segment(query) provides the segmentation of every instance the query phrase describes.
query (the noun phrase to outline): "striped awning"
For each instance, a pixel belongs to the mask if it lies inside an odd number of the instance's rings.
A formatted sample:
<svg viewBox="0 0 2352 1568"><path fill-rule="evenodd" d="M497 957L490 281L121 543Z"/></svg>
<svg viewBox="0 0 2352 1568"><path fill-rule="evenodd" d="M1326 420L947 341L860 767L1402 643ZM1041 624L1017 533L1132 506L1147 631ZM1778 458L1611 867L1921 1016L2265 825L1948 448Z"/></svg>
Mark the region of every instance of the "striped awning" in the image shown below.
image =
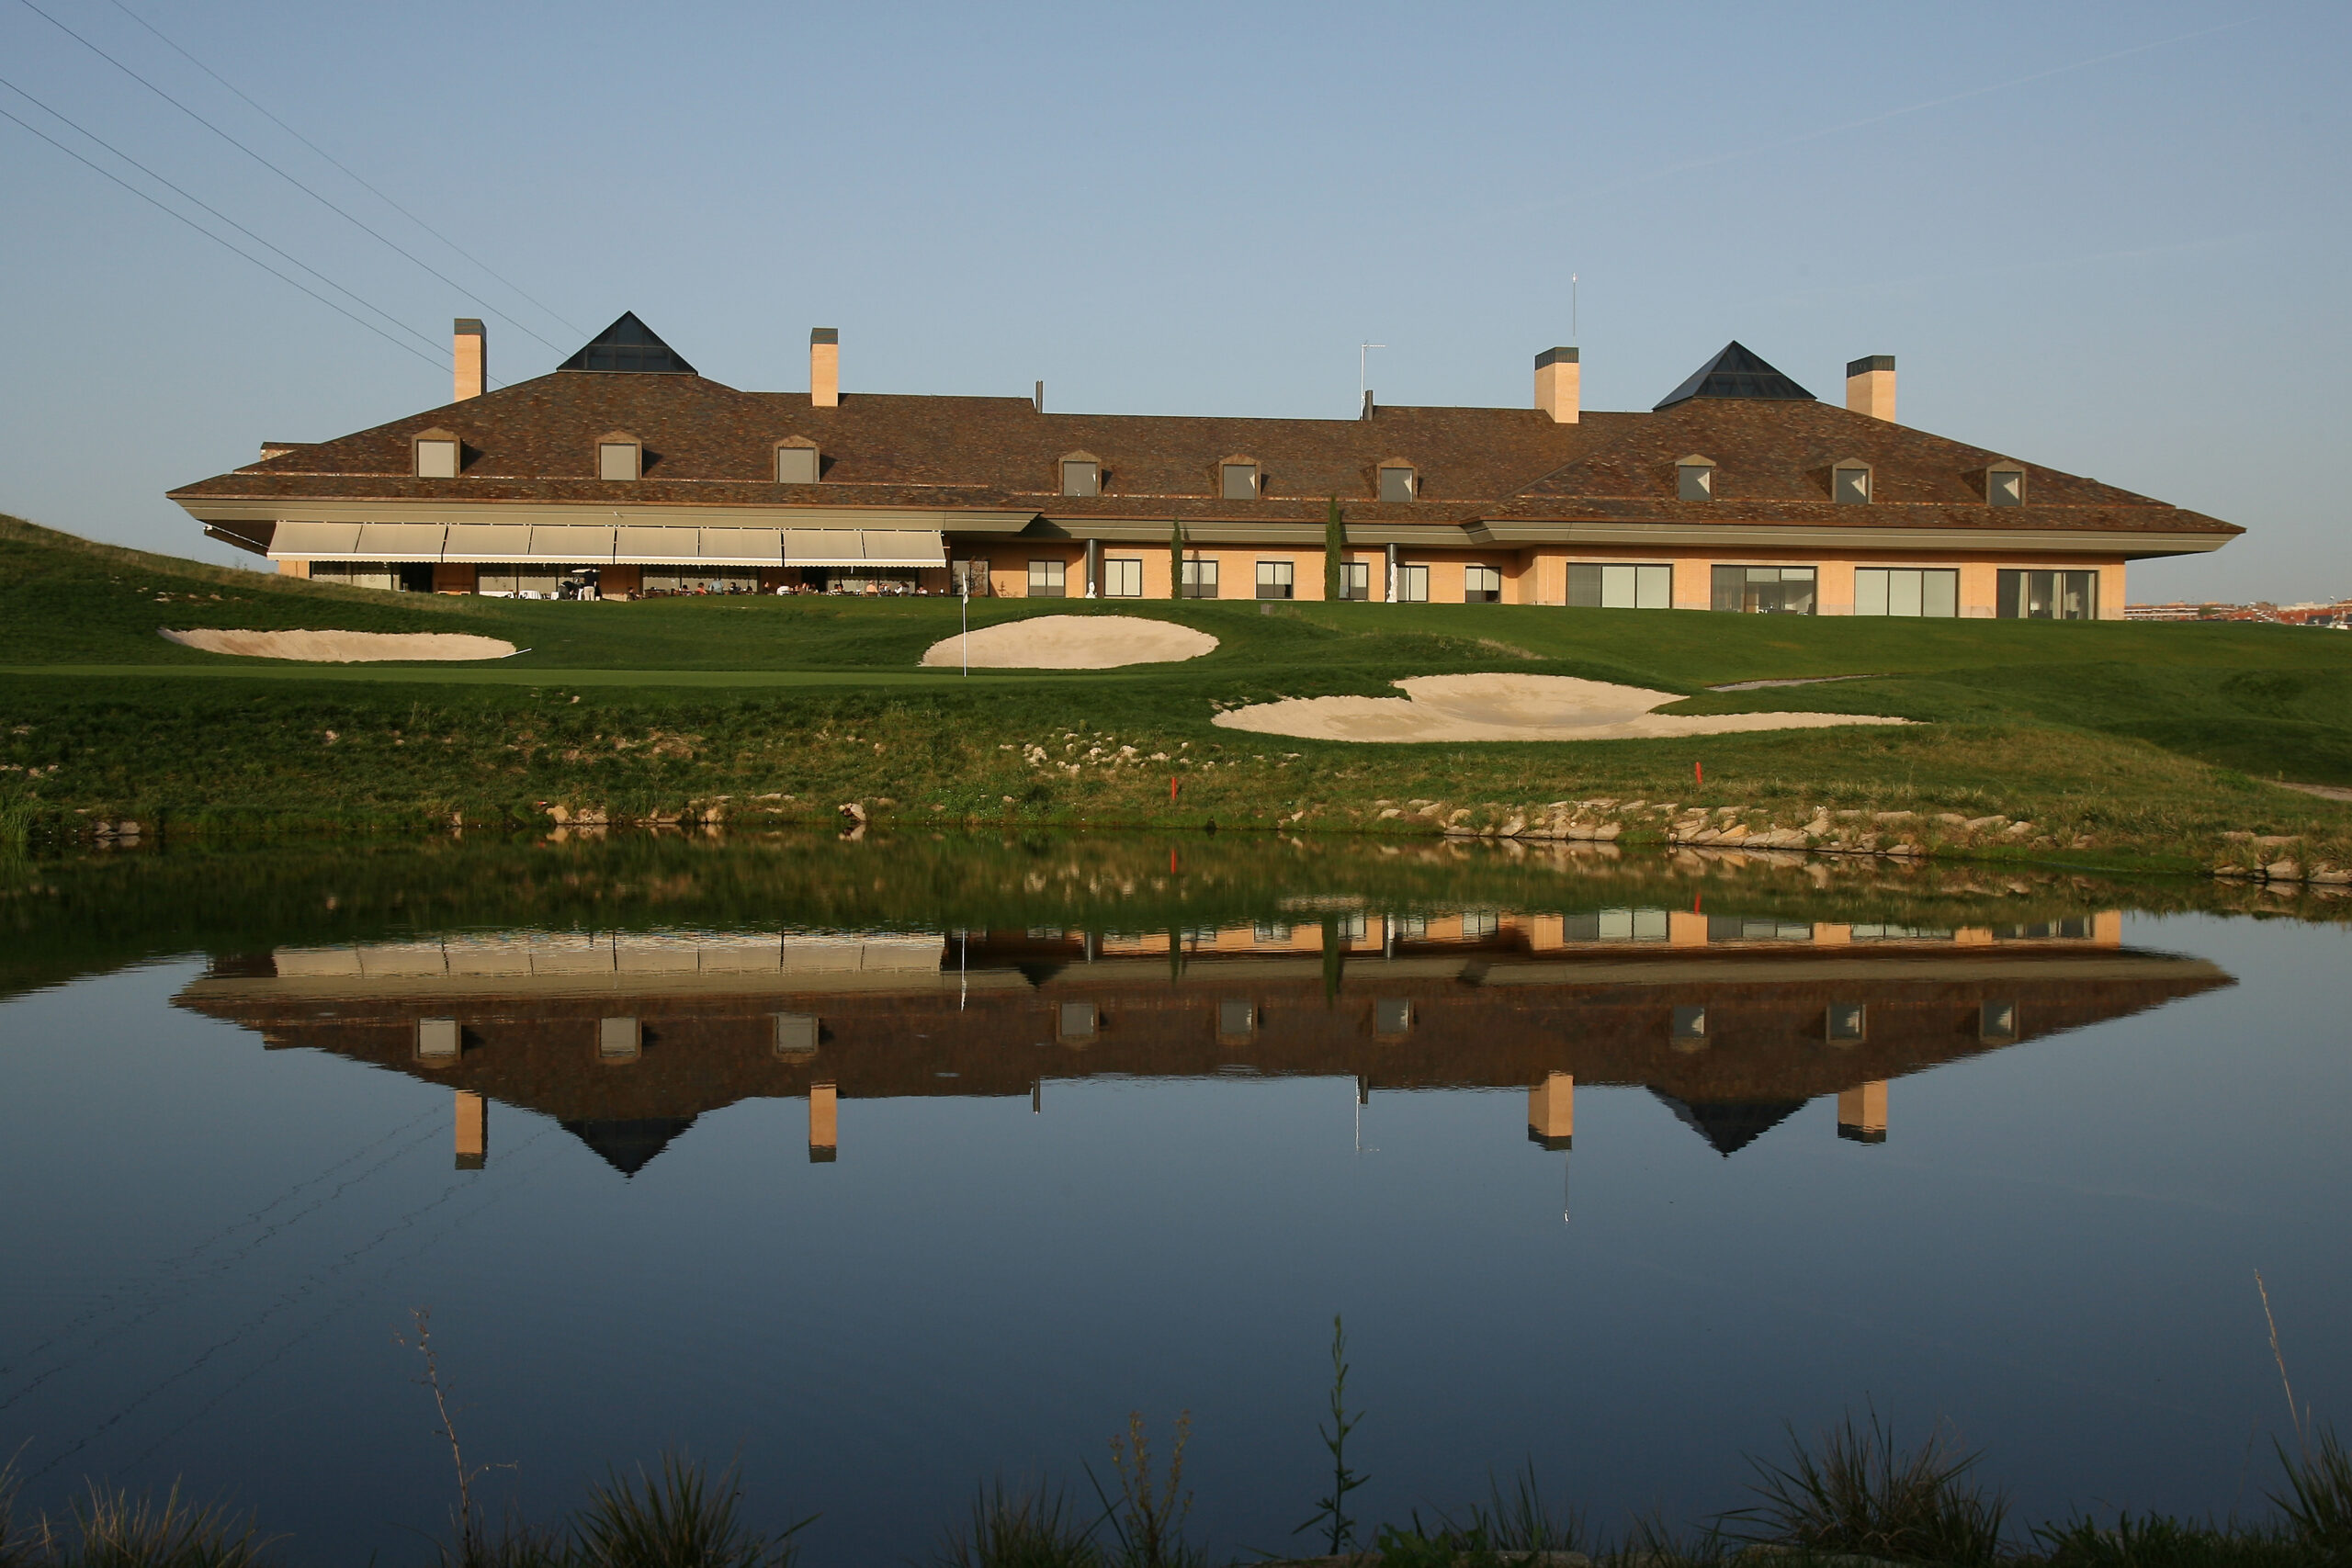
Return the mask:
<svg viewBox="0 0 2352 1568"><path fill-rule="evenodd" d="M943 534L934 530L644 525L359 523L277 522L266 553L270 558L406 563L708 565L718 566L944 568L947 563Z"/></svg>

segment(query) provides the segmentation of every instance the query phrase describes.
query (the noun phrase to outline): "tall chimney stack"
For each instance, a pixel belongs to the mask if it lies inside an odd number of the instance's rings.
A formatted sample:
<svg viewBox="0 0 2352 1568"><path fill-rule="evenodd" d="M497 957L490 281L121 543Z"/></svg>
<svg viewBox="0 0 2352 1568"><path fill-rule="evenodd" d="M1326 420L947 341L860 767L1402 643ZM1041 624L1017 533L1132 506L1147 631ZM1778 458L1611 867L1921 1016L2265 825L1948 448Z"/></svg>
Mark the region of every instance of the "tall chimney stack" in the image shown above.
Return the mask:
<svg viewBox="0 0 2352 1568"><path fill-rule="evenodd" d="M487 387L486 331L483 322L479 319L463 318L455 320L453 345L454 384L453 401L464 401L482 395Z"/></svg>
<svg viewBox="0 0 2352 1568"><path fill-rule="evenodd" d="M1896 391L1895 357L1890 355L1877 355L1849 362L1847 367L1847 409L1853 412L1892 423L1896 420Z"/></svg>
<svg viewBox="0 0 2352 1568"><path fill-rule="evenodd" d="M813 407L836 407L839 402L839 333L835 328L815 328L810 334L809 360L811 401Z"/></svg>
<svg viewBox="0 0 2352 1568"><path fill-rule="evenodd" d="M1536 408L1549 414L1555 423L1580 423L1580 364L1578 347L1553 347L1535 356L1534 398Z"/></svg>

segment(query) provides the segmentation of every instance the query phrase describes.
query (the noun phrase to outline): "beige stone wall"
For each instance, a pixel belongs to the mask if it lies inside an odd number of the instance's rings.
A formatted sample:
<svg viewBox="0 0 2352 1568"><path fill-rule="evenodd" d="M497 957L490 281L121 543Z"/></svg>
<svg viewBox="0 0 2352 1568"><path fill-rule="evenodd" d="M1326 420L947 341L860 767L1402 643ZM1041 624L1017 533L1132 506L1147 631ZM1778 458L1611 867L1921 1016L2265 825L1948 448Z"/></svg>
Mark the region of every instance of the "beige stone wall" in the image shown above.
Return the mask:
<svg viewBox="0 0 2352 1568"><path fill-rule="evenodd" d="M1398 564L1430 568L1430 604L1463 604L1467 566L1490 566L1501 573L1503 604L1565 606L1569 563L1670 565L1673 608L1706 611L1712 608L1712 570L1716 565L1810 565L1816 569L1816 615L1847 615L1853 612L1856 569L1867 566L1910 566L1960 570L1960 616L1990 619L1997 608L1998 572L2004 569L2098 570L2100 619L2120 619L2126 593L2126 564L2111 558L2053 556L2031 558L1892 550L1830 554L1774 548L1734 553L1722 549L1588 547L1544 545L1516 550L1398 550ZM1293 564L1295 601L1322 600L1324 552L1318 547L1187 545L1186 558L1218 562L1220 600L1254 600L1258 561L1286 559ZM1082 594L1083 544L1054 542L986 547L996 593L1015 597L1026 595L1028 559L1063 558L1072 598ZM1164 541L1102 545L1102 557L1141 559L1144 600L1165 600L1171 596L1169 552ZM1367 564L1374 601L1384 597L1385 549L1356 547L1347 557Z"/></svg>
<svg viewBox="0 0 2352 1568"><path fill-rule="evenodd" d="M1085 551L1084 545L1064 541L1019 542L1009 556L992 547L989 557L991 583L999 596L1025 597L1029 593L1029 562L1042 560L1059 560L1064 564L1065 597L1075 599L1082 597L1085 591Z"/></svg>
<svg viewBox="0 0 2352 1568"><path fill-rule="evenodd" d="M1532 585L1526 581L1529 552L1519 550L1418 550L1408 547L1398 550L1399 567L1424 566L1429 569L1429 604L1464 604L1467 569L1473 566L1492 567L1499 572L1502 579L1502 604L1537 604Z"/></svg>
<svg viewBox="0 0 2352 1568"><path fill-rule="evenodd" d="M2126 580L2127 563L2118 560L2099 564L2098 598L2098 618L2106 620L2122 620L2126 600Z"/></svg>
<svg viewBox="0 0 2352 1568"><path fill-rule="evenodd" d="M278 574L297 578L308 578L310 574L310 561L298 559L279 559L275 564Z"/></svg>

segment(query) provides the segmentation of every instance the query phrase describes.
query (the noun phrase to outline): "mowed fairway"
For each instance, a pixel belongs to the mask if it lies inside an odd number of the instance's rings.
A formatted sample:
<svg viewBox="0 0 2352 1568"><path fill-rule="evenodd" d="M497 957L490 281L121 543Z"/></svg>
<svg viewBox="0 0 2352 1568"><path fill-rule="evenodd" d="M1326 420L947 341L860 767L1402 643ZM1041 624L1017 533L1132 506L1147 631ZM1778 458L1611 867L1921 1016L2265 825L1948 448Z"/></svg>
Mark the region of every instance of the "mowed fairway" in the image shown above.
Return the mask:
<svg viewBox="0 0 2352 1568"><path fill-rule="evenodd" d="M922 670L922 650L957 630L962 607L945 599L735 598L582 604L393 594L319 585L120 550L6 520L0 533L0 790L21 816L123 815L194 824L382 826L542 820L549 804L625 817L787 818L857 799L880 818L1375 826L1389 807L1432 798L1496 812L1591 795L1758 807L1947 809L2059 823L2064 839L2182 864L2221 852L2231 829L2342 840L2352 807L2278 789L2277 781L2352 786L2352 635L2257 626L1784 618L1523 606L1047 601L976 601L974 627L1039 615L1146 615L1209 631L1221 646L1193 660L1096 672ZM1487 671L1572 675L1690 694L1668 713L1792 711L1897 715L1921 724L1655 740L1372 746L1238 734L1209 724L1219 709L1285 696L1391 694L1397 677ZM504 637L525 651L484 664L301 665L208 654L164 640L163 627L462 632ZM1708 686L1835 675L1871 678L1728 694Z"/></svg>

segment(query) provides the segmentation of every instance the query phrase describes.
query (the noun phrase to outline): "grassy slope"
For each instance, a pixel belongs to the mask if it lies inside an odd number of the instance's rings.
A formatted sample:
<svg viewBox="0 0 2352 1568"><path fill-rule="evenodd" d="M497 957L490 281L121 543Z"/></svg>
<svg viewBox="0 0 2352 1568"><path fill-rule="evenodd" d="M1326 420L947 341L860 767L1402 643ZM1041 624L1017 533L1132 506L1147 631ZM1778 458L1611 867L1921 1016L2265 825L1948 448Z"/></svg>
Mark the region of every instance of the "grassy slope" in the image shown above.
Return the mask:
<svg viewBox="0 0 2352 1568"><path fill-rule="evenodd" d="M955 628L958 607L945 601L670 600L625 606L394 596L269 578L103 547L0 520L0 666L129 665L99 679L63 671L0 675L0 763L45 770L31 788L44 809L347 822L518 817L557 800L641 815L729 795L738 817L888 796L914 814L1107 819L1360 822L1376 799L1435 798L1498 810L1575 795L1639 795L1795 811L1813 805L2001 811L2110 846L2201 857L2232 828L2344 840L2352 808L2256 785L2245 775L2352 784L2352 637L2264 626L1787 619L1484 606L1199 604L978 603L974 625L1041 613L1140 613L1206 627L1224 644L1203 660L1094 675L919 676L920 650ZM1375 748L1248 738L1208 726L1212 706L1282 694L1379 691L1403 674L1496 668L1589 675L1695 694L1677 711L1808 710L1898 713L1931 727L1647 742ZM160 626L484 631L533 650L488 666L315 670L201 654L161 639ZM1033 767L1005 747L1037 740L1062 761L1072 731L1220 766ZM1882 677L1815 687L1714 694L1708 684L1825 673ZM1186 773L1180 809L1167 809L1167 780Z"/></svg>

